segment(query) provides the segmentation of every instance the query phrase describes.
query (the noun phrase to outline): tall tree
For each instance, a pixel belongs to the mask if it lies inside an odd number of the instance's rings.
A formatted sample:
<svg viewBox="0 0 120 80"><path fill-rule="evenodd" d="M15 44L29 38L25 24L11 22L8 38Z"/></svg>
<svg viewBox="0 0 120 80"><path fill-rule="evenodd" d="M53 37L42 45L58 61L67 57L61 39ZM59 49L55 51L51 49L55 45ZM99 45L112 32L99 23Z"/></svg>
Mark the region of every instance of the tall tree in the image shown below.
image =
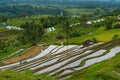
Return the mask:
<svg viewBox="0 0 120 80"><path fill-rule="evenodd" d="M63 26L62 27L63 31L65 31L66 35L66 44L68 45L69 34L71 29L70 24L70 17L64 17L62 18L66 21L63 22Z"/></svg>
<svg viewBox="0 0 120 80"><path fill-rule="evenodd" d="M34 22L30 23L26 22L28 23L26 23L21 26L25 29L24 30L21 36L20 37L20 41L24 44L30 42L28 43L33 43L34 44L39 41L42 37L44 33L44 29L43 26L42 26L39 24L35 24Z"/></svg>
<svg viewBox="0 0 120 80"><path fill-rule="evenodd" d="M108 19L108 21L106 21L105 25L106 23L105 27L107 31L108 30L112 29L112 27L113 21Z"/></svg>

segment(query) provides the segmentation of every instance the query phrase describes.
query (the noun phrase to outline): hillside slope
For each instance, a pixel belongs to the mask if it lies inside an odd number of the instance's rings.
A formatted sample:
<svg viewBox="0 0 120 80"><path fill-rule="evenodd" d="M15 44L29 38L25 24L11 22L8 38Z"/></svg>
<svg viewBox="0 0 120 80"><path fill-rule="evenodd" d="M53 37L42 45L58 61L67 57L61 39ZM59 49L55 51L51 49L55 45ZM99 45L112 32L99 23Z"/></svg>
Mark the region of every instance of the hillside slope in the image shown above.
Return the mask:
<svg viewBox="0 0 120 80"><path fill-rule="evenodd" d="M120 80L120 53L118 54L114 57L111 59L101 62L91 66L91 67L85 69L77 72L72 75L74 76L72 76L68 79L64 79L67 80Z"/></svg>

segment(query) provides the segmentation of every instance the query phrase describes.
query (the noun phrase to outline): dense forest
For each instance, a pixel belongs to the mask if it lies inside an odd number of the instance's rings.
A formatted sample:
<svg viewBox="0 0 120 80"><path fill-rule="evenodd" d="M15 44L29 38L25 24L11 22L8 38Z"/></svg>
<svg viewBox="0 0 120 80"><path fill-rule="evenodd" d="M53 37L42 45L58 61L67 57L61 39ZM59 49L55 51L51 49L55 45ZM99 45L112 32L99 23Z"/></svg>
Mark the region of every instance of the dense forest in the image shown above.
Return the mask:
<svg viewBox="0 0 120 80"><path fill-rule="evenodd" d="M1 13L5 14L3 13L10 14L10 16L12 16L16 15L16 17L27 16L36 15L40 15L44 14L45 16L45 14L56 15L60 15L61 12L65 14L68 13L66 11L58 8L46 8L38 7L34 7L30 5L15 5L11 6L8 5L4 6L0 6L0 13L3 14Z"/></svg>
<svg viewBox="0 0 120 80"><path fill-rule="evenodd" d="M67 14L66 8L67 9L73 9L71 8L79 9L83 9L85 8L90 9L94 9L99 8L109 13L109 11L112 11L114 9L119 9L120 7L120 3L116 1L104 0L105 1L101 0L96 0L98 1L92 0L93 1L86 0L82 1L84 0L45 0L47 1L43 0L1 0L0 3L0 14L5 14L5 13L10 15L11 16L15 16L13 15L20 16L24 16L28 15L27 16L35 14L35 15L37 14L41 15L42 14L56 15L60 15L61 12L65 14Z"/></svg>
<svg viewBox="0 0 120 80"><path fill-rule="evenodd" d="M79 1L48 1L50 0L46 1L40 0L41 1L35 0L23 0L25 1L21 0L19 1L17 0L8 0L3 1L0 1L0 16L6 16L7 14L7 17L19 17L35 15L44 15L42 14L46 15L44 14L49 15L61 15L61 13L65 15L70 15L68 13L70 12L68 11L66 10L71 9L92 9L97 11L98 13L101 9L102 14L110 14L111 12L112 11L117 10L117 12L120 8L120 3L107 1L100 2L96 1L81 1L83 2ZM74 13L72 10L71 12ZM23 1L24 3L24 4L22 3ZM96 11L91 11L94 12Z"/></svg>
<svg viewBox="0 0 120 80"><path fill-rule="evenodd" d="M21 16L19 15L24 15L28 14L26 15L41 14L60 15L61 11L62 12L65 14L67 14L66 8L67 9L73 9L71 8L80 9L82 8L83 9L85 8L90 9L94 9L99 8L103 10L104 11L105 11L109 12L109 8L111 12L114 9L119 9L120 7L120 3L116 1L110 1L108 0L104 1L100 0L96 1L92 0L93 1L83 0L85 1L81 0L64 0L66 1L62 0L46 0L48 1L42 0L1 0L0 3L0 12L1 14L4 13L12 15L16 15Z"/></svg>

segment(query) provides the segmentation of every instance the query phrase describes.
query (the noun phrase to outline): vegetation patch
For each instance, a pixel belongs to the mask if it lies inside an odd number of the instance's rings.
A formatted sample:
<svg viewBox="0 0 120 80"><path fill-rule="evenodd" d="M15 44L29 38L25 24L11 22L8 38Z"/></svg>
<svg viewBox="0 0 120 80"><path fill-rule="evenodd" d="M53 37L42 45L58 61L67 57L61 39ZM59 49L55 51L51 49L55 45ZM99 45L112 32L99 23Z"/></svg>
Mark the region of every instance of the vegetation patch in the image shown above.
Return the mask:
<svg viewBox="0 0 120 80"><path fill-rule="evenodd" d="M38 46L34 46L34 47L25 52L24 54L14 57L11 58L6 60L4 60L1 62L5 64L5 65L14 63L19 61L22 62L22 60L29 58L39 53L42 48L43 47Z"/></svg>
<svg viewBox="0 0 120 80"><path fill-rule="evenodd" d="M23 73L15 72L11 71L7 70L9 71L0 71L0 80L56 80L48 76L44 75L32 75L31 71L27 71Z"/></svg>

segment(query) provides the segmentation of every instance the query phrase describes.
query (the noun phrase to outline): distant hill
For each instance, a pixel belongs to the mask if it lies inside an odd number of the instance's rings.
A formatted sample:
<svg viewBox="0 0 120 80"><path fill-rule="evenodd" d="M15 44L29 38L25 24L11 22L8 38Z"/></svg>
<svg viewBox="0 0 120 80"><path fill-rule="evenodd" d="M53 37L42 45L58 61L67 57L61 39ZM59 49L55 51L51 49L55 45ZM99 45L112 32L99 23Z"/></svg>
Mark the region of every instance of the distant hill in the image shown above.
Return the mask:
<svg viewBox="0 0 120 80"><path fill-rule="evenodd" d="M63 1L63 2L70 1L120 1L120 0L0 0L0 3L10 3L23 2L23 3L26 2L45 2L58 1L56 2Z"/></svg>

